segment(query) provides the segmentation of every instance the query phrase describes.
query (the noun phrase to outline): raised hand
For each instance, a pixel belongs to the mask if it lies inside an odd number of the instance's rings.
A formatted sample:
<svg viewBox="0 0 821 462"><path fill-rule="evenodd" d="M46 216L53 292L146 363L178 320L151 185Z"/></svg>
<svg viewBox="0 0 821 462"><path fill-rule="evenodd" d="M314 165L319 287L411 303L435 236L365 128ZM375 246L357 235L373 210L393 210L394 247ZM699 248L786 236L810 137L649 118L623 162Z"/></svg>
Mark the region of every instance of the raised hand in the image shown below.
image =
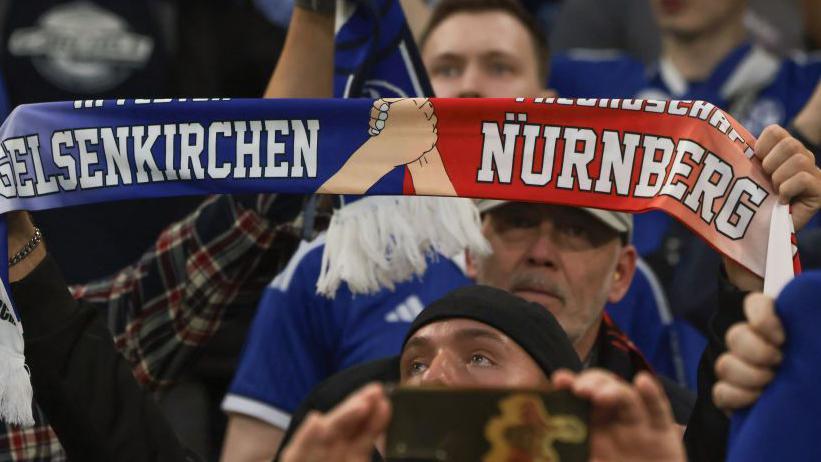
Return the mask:
<svg viewBox="0 0 821 462"><path fill-rule="evenodd" d="M717 407L727 412L746 407L754 403L768 384L772 381L775 375L775 369L781 361L782 355L780 348L785 339L785 332L775 310L773 299L759 293L749 294L744 303L744 310L747 321L733 325L726 333L726 342L728 351L720 356L715 365L716 374L719 380L713 387L713 400Z"/></svg>
<svg viewBox="0 0 821 462"><path fill-rule="evenodd" d="M792 214L794 226L796 231L800 230L821 207L821 170L816 165L815 157L802 143L792 136L783 128L777 125L770 125L762 132L755 145L755 156L761 161L764 171L770 176L781 203L792 205Z"/></svg>
<svg viewBox="0 0 821 462"><path fill-rule="evenodd" d="M769 175L781 203L791 205L792 218L795 231L800 230L821 208L821 170L816 165L814 155L799 141L778 125L770 125L764 129L754 146L755 157L759 159L765 172ZM763 280L759 277L724 256L723 260L730 281L737 287L743 290L758 291L763 290Z"/></svg>
<svg viewBox="0 0 821 462"><path fill-rule="evenodd" d="M682 462L686 461L681 429L674 423L670 404L660 384L647 372L638 373L631 385L610 372L599 369L589 369L577 375L567 370L558 371L551 377L554 388L572 391L575 395L589 400L592 406L590 428L590 461L595 462Z"/></svg>
<svg viewBox="0 0 821 462"><path fill-rule="evenodd" d="M380 384L370 384L359 390L325 415L315 411L309 414L294 436L292 441L284 450L280 459L284 462L324 462L328 461L351 462L370 462L377 438L386 430L391 414L390 404Z"/></svg>

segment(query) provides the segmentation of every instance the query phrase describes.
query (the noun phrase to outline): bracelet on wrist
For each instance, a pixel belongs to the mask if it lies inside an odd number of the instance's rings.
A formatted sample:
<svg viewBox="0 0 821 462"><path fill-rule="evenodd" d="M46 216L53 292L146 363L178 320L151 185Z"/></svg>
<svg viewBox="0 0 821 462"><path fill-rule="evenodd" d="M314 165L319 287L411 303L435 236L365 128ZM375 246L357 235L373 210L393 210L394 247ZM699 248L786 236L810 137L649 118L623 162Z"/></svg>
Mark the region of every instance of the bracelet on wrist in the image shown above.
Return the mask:
<svg viewBox="0 0 821 462"><path fill-rule="evenodd" d="M23 260L35 250L38 246L42 240L42 234L39 228L34 227L34 234L30 240L17 252L8 260L9 266L13 266L19 263Z"/></svg>

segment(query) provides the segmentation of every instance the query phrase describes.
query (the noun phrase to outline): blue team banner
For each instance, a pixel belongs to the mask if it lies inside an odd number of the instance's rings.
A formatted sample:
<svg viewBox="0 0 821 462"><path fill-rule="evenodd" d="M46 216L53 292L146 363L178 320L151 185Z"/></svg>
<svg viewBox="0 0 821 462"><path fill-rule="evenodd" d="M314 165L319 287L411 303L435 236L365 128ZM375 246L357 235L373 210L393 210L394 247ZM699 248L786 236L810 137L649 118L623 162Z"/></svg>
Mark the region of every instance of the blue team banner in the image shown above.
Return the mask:
<svg viewBox="0 0 821 462"><path fill-rule="evenodd" d="M395 0L360 0L353 2L342 2L342 10L339 15L345 20L339 25L335 39L335 57L334 94L339 97L397 98L412 97L430 97L434 95L416 46L400 4Z"/></svg>
<svg viewBox="0 0 821 462"><path fill-rule="evenodd" d="M346 153L351 154L370 137L367 130L372 102L365 100L109 100L111 101L46 103L18 107L0 129L3 151L0 166L0 214L15 209L36 210L114 200L191 194L264 192L309 193L316 191L347 159ZM381 194L401 194L401 185L386 185ZM322 163L318 161L320 149L323 153Z"/></svg>

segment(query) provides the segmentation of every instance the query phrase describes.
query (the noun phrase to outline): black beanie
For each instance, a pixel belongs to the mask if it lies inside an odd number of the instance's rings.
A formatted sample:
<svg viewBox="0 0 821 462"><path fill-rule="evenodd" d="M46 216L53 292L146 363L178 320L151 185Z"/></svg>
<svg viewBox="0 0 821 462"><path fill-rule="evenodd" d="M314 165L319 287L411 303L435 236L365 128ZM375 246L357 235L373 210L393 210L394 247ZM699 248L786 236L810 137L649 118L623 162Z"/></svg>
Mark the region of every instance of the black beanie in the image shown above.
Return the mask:
<svg viewBox="0 0 821 462"><path fill-rule="evenodd" d="M457 289L428 305L414 321L403 343L403 347L415 332L424 326L442 320L456 318L464 318L474 320L493 327L508 336L528 353L540 367L548 378L557 369L564 368L580 372L582 366L577 354L566 334L554 317L547 309L535 303L529 302L506 291L482 285L474 285Z"/></svg>

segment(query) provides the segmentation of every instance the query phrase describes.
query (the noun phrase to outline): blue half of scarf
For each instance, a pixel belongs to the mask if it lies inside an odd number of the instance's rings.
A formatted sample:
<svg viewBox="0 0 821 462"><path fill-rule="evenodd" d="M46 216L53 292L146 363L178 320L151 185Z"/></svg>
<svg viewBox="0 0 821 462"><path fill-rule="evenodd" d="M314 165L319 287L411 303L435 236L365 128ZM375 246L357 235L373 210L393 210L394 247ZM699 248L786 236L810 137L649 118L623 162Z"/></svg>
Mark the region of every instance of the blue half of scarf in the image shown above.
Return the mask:
<svg viewBox="0 0 821 462"><path fill-rule="evenodd" d="M126 199L214 193L312 193L342 166L349 156L369 138L367 130L372 101L366 99L336 100L249 100L101 100L99 106L87 107L70 102L47 103L19 106L0 128L3 153L0 165L0 214L15 209L36 210ZM386 194L402 194L402 181L382 182Z"/></svg>

